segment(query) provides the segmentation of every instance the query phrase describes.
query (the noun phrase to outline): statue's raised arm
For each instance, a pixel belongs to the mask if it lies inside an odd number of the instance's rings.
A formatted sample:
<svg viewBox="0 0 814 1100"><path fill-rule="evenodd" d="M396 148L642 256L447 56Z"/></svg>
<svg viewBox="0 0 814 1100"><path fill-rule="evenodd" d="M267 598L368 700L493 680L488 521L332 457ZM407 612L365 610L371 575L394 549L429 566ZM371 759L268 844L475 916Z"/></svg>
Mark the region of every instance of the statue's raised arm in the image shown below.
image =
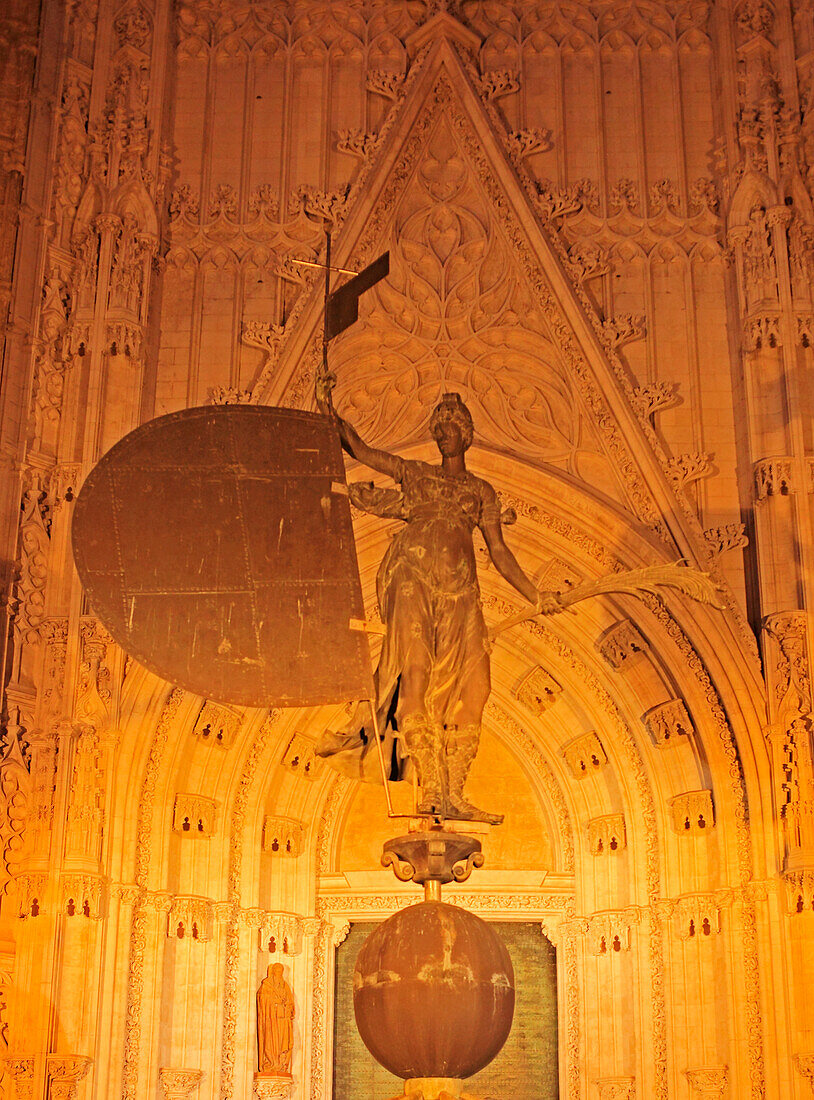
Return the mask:
<svg viewBox="0 0 814 1100"><path fill-rule="evenodd" d="M316 383L315 394L318 411L333 418L338 427L343 447L352 457L370 468L396 479L399 460L396 456L386 451L371 447L363 441L356 429L337 413L333 406L331 398L334 381L332 374L325 377L319 376Z"/></svg>

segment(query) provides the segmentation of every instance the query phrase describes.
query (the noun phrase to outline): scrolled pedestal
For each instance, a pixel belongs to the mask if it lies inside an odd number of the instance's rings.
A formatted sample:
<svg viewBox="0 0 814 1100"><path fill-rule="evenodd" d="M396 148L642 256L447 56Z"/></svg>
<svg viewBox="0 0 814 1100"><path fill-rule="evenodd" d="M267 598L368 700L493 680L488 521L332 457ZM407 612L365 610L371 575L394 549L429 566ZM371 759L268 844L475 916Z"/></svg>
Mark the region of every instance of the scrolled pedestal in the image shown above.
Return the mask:
<svg viewBox="0 0 814 1100"><path fill-rule="evenodd" d="M386 842L383 847L382 866L391 867L399 881L412 881L424 885L427 900L440 900L440 885L455 881L459 883L466 881L474 869L482 866L484 862L480 840L466 834L440 828L422 831L414 831Z"/></svg>
<svg viewBox="0 0 814 1100"><path fill-rule="evenodd" d="M254 1100L289 1100L293 1087L293 1077L255 1073L253 1093Z"/></svg>

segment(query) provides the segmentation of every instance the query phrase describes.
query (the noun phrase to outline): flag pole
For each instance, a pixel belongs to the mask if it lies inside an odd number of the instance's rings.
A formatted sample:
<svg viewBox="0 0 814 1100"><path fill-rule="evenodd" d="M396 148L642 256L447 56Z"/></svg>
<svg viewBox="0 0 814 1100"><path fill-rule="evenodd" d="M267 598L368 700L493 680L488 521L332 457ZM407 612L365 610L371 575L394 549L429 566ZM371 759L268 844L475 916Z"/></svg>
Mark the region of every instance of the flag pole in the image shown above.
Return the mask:
<svg viewBox="0 0 814 1100"><path fill-rule="evenodd" d="M328 357L329 336L328 331L328 309L330 292L331 255L332 235L330 229L326 228L325 232L326 236L325 265L324 292L323 326L322 361L322 373L323 381L329 377ZM326 387L326 398L328 405L332 407L332 393L330 387Z"/></svg>
<svg viewBox="0 0 814 1100"><path fill-rule="evenodd" d="M384 757L377 707L376 691L374 686L374 694L369 700L373 733L376 743L377 755L380 767L386 802L388 817L392 818L396 816L392 803L388 773ZM322 374L324 380L329 377L328 355L329 338L328 313L330 294L331 252L331 231L326 228L325 272L324 289L324 308ZM328 403L332 406L332 396L330 387L326 387L326 395Z"/></svg>

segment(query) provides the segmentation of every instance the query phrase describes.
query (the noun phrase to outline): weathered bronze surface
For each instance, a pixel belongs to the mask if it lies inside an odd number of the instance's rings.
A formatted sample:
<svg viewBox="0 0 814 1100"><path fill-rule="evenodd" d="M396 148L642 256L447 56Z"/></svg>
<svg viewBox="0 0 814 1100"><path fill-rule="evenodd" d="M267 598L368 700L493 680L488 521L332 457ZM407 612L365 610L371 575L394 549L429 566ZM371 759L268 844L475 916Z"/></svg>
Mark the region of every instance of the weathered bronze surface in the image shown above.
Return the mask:
<svg viewBox="0 0 814 1100"><path fill-rule="evenodd" d="M359 1034L374 1057L390 1072L402 1078L468 1078L489 1063L501 1049L511 1029L514 1009L514 974L509 953L497 934L480 918L460 908L432 900L411 906L388 919L367 938L359 954L354 973L354 1007Z"/></svg>
<svg viewBox="0 0 814 1100"><path fill-rule="evenodd" d="M465 782L479 746L482 714L491 689L488 639L481 603L473 539L474 528L479 527L497 570L539 611L549 613L562 608L557 595L538 591L503 540L500 503L493 486L466 470L465 454L473 439L473 419L457 393L446 393L431 415L431 428L441 454L441 465L406 459L366 444L352 426L335 412L329 402L331 377L317 381L317 406L335 418L344 448L355 458L395 481L396 489L358 482L350 486L351 499L360 510L405 523L393 539L379 569L377 584L380 611L386 631L377 672L377 727L385 732L386 755L413 764L422 793L418 812L446 819L500 823L503 817L472 805L464 795ZM370 747L376 743L370 730L362 731L361 714L354 714L342 729L325 731L315 751L351 775L370 779Z"/></svg>
<svg viewBox="0 0 814 1100"><path fill-rule="evenodd" d="M368 640L350 625L364 617L340 441L336 425L325 416L288 409L234 405L193 408L153 420L128 435L108 452L89 475L77 500L72 529L75 564L94 610L117 642L138 661L167 680L211 699L253 707L312 705L371 697L372 689Z"/></svg>

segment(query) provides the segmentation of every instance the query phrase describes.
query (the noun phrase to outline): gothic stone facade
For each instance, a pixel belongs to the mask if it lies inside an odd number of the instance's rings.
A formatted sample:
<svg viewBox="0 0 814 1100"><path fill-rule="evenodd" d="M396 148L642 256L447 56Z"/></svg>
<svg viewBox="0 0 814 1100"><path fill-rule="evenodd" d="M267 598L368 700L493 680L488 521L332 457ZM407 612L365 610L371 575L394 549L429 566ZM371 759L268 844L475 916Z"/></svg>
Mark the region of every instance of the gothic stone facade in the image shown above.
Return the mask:
<svg viewBox="0 0 814 1100"><path fill-rule="evenodd" d="M1 1095L11 1098L248 1100L255 1063L253 994L270 961L283 961L296 1001L294 1095L327 1100L331 1090L334 949L354 919L381 917L414 897L377 864L388 828L379 791L345 780L313 758L314 737L341 717L336 708L268 713L228 709L163 683L120 652L85 601L70 561L71 504L92 465L119 437L151 417L200 403L249 402L309 408L320 337L320 276L295 260L317 260L330 226L338 265L356 270L389 247L392 275L365 299L359 323L336 341L337 405L374 444L428 458L428 411L443 389L457 389L471 405L478 435L469 460L518 515L508 539L541 584L558 589L623 568L687 559L724 585L723 612L677 598L595 600L570 617L519 627L496 647L484 745L471 779L473 800L506 806L507 823L487 839L487 865L456 897L478 913L536 921L557 947L560 1091L563 1098L804 1098L814 1087L814 782L811 669L814 308L814 8L809 0L8 0L0 19L0 300L0 559L4 652L0 929ZM357 516L360 567L369 616L388 524ZM515 611L513 595L484 560L482 591L490 620Z"/></svg>

